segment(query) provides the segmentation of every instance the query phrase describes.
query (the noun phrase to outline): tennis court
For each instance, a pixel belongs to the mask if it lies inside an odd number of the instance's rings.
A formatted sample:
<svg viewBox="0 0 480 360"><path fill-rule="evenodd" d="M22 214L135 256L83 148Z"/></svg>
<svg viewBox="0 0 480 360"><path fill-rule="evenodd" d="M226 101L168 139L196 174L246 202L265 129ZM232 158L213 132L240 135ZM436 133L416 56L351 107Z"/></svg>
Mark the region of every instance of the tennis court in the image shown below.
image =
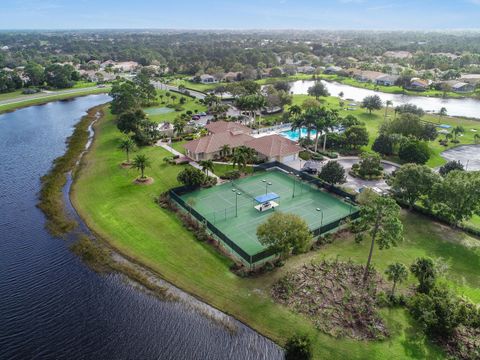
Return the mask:
<svg viewBox="0 0 480 360"><path fill-rule="evenodd" d="M294 176L278 170L259 172L251 176L206 189L202 189L182 195L181 198L247 253L253 255L265 249L259 242L256 236L256 228L262 223L275 211L297 214L304 219L312 230L336 221L356 211L354 206ZM279 195L275 202L279 204L275 209L260 212L253 207L259 204L253 198L269 193Z"/></svg>

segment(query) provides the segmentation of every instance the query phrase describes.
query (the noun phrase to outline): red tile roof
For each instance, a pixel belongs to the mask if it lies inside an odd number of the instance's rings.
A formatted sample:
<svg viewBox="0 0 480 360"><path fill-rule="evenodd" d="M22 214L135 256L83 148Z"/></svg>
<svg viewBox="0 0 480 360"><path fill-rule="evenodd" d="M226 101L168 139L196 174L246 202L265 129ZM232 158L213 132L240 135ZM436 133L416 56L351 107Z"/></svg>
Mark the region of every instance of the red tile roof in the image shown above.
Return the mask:
<svg viewBox="0 0 480 360"><path fill-rule="evenodd" d="M242 132L231 131L227 131L219 133L214 133L186 143L184 147L192 153L198 154L201 153L213 153L219 151L221 147L227 144L232 148L237 147L243 145L254 138Z"/></svg>
<svg viewBox="0 0 480 360"><path fill-rule="evenodd" d="M252 148L261 154L265 156L270 158L280 156L284 156L293 154L297 153L301 151L301 147L294 142L277 134L256 138L246 143L245 142L245 146Z"/></svg>
<svg viewBox="0 0 480 360"><path fill-rule="evenodd" d="M247 134L251 134L252 130L248 127L234 122L218 121L214 122L212 122L205 126L208 131L214 134L219 133L221 133L229 131L239 132Z"/></svg>

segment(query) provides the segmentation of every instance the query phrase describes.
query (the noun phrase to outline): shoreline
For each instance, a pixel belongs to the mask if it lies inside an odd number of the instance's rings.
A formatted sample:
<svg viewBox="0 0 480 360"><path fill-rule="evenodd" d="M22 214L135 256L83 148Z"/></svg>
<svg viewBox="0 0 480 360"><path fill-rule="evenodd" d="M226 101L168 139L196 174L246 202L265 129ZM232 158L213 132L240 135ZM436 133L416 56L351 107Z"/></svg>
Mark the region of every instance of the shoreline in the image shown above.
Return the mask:
<svg viewBox="0 0 480 360"><path fill-rule="evenodd" d="M56 101L61 101L74 99L78 97L82 97L92 95L104 94L109 92L111 90L108 88L96 88L92 89L88 89L87 91L81 91L69 93L59 94L49 94L43 97L22 100L9 103L1 104L0 107L0 115L6 113L14 112L14 111L33 106L40 106Z"/></svg>
<svg viewBox="0 0 480 360"><path fill-rule="evenodd" d="M101 104L87 110L87 114L76 124L73 134L67 139L67 149L63 155L54 160L52 168L44 177L55 178L55 184L51 185L43 179L41 193L45 191L45 186L50 187L51 195L62 202L60 208L58 202L54 210L48 208L52 201L41 197L38 205L44 213L47 219L46 227L55 236L71 236L73 248L79 242L88 241L87 247L91 250L94 246L98 259L84 259L82 251L85 247L79 250L70 249L82 259L85 265L98 272L113 272L123 276L134 284L140 285L141 289L163 301L178 301L188 308L207 318L231 334L235 334L241 326L245 327L279 346L275 341L250 326L245 322L232 316L204 300L201 296L186 290L169 281L159 273L147 265L123 252L93 230L75 205L72 195L77 176L83 167L83 159L96 139L95 125L104 115L106 104ZM106 264L103 255L108 257Z"/></svg>

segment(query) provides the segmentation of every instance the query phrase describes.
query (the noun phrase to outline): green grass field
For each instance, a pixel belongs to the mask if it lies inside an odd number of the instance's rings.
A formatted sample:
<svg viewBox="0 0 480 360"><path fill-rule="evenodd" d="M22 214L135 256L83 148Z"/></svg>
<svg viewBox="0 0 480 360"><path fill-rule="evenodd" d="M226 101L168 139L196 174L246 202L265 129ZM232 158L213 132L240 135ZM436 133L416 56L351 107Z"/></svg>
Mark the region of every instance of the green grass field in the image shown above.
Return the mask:
<svg viewBox="0 0 480 360"><path fill-rule="evenodd" d="M172 94L176 96L175 104L172 99L165 96L167 91L161 90L157 90L158 95L163 95L161 103L155 106L143 109L148 114L148 118L153 121L160 123L165 122L173 122L176 117L183 113L190 110L193 113L206 111L206 107L197 100L188 96L182 96L187 100L185 104L181 105L182 111L175 111L175 109L167 107L167 105L171 105L178 104L179 100L182 95L176 93L170 92Z"/></svg>
<svg viewBox="0 0 480 360"><path fill-rule="evenodd" d="M315 359L444 359L442 352L428 341L405 311L401 309L383 309L381 313L392 335L385 341L360 342L348 339L336 339L317 331L307 317L296 314L273 302L269 294L272 284L289 271L293 271L307 263L326 257L353 261L365 264L368 252L368 243L356 244L353 238L348 237L315 251L289 259L284 267L263 275L249 279L240 278L229 271L230 261L216 252L211 246L197 241L182 225L175 215L161 208L154 202L154 198L164 191L179 185L175 177L184 167L165 164L162 159L169 154L163 149L155 147L140 150L152 159L152 167L145 173L156 180L151 186L134 186L133 181L138 174L134 169L121 169L120 164L124 159L124 154L117 149L118 140L121 136L116 129L110 115L96 124L96 136L92 149L84 159L84 165L77 176L72 192L72 200L89 227L120 252L149 267L162 277L225 312L234 316L263 334L282 344L293 334L304 331L313 338ZM401 261L409 265L419 256L443 257L451 263L446 278L459 294L465 294L478 303L480 299L480 245L477 239L430 221L415 214L403 213L402 218L405 228L405 239L399 247L381 251L375 248L372 262L381 273L390 262ZM401 292L414 283L411 276L408 282L400 287Z"/></svg>
<svg viewBox="0 0 480 360"><path fill-rule="evenodd" d="M282 172L273 170L259 173L224 184L206 189L202 189L180 196L184 201L190 205L249 255L253 255L266 249L257 239L256 230L259 225L265 222L274 210L258 212L253 206L259 204L252 198L269 193L276 193L280 199L273 200L280 205L275 210L290 213L295 213L305 220L311 230L318 228L336 221L355 212L356 208L326 192ZM234 194L240 192L240 197Z"/></svg>

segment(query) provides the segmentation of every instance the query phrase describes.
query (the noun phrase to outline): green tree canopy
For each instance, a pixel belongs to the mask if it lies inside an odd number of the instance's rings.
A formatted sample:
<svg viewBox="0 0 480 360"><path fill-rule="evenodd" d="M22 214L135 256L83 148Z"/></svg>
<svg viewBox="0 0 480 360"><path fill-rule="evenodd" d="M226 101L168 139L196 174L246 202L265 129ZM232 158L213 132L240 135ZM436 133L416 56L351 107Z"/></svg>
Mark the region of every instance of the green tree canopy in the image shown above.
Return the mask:
<svg viewBox="0 0 480 360"><path fill-rule="evenodd" d="M332 185L337 184L342 184L346 182L345 169L336 161L330 161L322 167L320 172L318 176L322 180Z"/></svg>
<svg viewBox="0 0 480 360"><path fill-rule="evenodd" d="M257 236L261 244L266 246L271 249L283 259L290 255L291 252L300 253L306 251L312 240L312 235L305 220L295 214L276 212L268 218L266 222L258 226L257 231Z"/></svg>
<svg viewBox="0 0 480 360"><path fill-rule="evenodd" d="M383 104L381 98L377 95L371 95L373 96L368 96L364 98L362 102L361 107L366 108L369 112L371 114L373 110L378 110L382 109Z"/></svg>

